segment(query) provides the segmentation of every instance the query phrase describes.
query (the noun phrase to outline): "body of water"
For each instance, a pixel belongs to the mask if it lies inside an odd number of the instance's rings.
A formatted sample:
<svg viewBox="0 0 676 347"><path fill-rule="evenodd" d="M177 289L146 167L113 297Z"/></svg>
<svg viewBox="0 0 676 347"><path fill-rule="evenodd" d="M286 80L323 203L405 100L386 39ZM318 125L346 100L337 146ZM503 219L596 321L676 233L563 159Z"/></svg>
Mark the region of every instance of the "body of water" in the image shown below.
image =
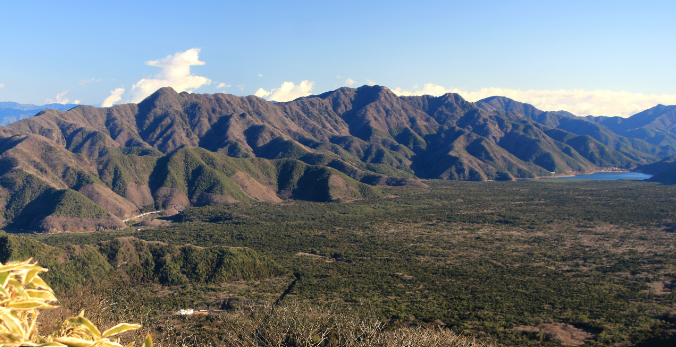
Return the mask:
<svg viewBox="0 0 676 347"><path fill-rule="evenodd" d="M651 175L635 172L598 172L596 173L588 174L566 177L561 177L545 178L548 179L580 179L603 180L644 180L653 176Z"/></svg>

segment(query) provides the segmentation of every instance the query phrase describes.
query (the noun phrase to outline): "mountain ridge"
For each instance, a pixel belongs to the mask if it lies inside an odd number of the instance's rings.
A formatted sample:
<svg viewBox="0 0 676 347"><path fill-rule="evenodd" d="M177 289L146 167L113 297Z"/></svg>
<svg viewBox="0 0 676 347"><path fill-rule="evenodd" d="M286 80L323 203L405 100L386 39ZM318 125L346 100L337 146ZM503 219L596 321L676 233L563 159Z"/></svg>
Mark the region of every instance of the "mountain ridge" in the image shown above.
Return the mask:
<svg viewBox="0 0 676 347"><path fill-rule="evenodd" d="M105 108L78 106L66 111L46 110L33 117L0 128L0 162L6 163L0 170L0 194L0 211L7 226L52 230L116 228L125 227L122 221L142 210L235 203L279 202L285 199L324 201L376 198L382 194L376 185L425 185L417 179L508 180L593 171L603 167L633 168L657 160L661 149L644 141L619 136L601 125L565 112L546 112L506 98L495 97L472 103L455 94L439 96L399 97L384 86L363 86L358 88L344 88L283 103L272 103L255 96L239 97L227 94L202 94L178 93L169 87L161 88L138 104L124 104ZM54 194L69 197L57 201L57 207L40 205L39 200ZM22 211L33 204L33 224L22 222ZM572 121L593 129L574 132L568 130ZM85 206L88 213L75 213L75 206ZM17 180L34 182L29 185L13 186Z"/></svg>
<svg viewBox="0 0 676 347"><path fill-rule="evenodd" d="M670 154L676 154L673 152L676 147L676 105L671 106L659 105L638 113L628 118L614 117L597 117L591 116L585 117L589 120L605 126L614 132L620 135L641 139L654 145L671 150Z"/></svg>

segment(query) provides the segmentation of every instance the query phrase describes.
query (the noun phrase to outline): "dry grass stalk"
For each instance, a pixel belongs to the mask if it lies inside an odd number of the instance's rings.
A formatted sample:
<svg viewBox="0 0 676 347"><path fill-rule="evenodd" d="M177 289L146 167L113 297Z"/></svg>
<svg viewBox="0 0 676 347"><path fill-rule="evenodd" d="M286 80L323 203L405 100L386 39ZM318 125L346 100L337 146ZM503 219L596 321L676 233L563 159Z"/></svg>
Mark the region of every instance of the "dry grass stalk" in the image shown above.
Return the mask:
<svg viewBox="0 0 676 347"><path fill-rule="evenodd" d="M384 324L368 312L349 311L339 314L330 309L293 302L275 307L271 305L249 306L220 315L217 324L222 332L222 340L212 343L232 347L406 347L488 347L489 345L471 338L460 336L448 329L412 328L405 327L392 330L385 330Z"/></svg>

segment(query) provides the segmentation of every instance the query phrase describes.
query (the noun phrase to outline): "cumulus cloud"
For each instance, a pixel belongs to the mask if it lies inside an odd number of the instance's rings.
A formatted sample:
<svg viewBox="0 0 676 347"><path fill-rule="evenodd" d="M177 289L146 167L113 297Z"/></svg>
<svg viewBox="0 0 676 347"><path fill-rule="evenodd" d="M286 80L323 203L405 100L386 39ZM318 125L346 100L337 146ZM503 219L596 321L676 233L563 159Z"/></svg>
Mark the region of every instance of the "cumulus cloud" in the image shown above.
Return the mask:
<svg viewBox="0 0 676 347"><path fill-rule="evenodd" d="M111 95L106 98L101 105L101 107L110 107L114 105L116 103L121 100L122 96L122 95L125 91L125 89L123 88L117 88L111 91Z"/></svg>
<svg viewBox="0 0 676 347"><path fill-rule="evenodd" d="M351 78L347 78L345 81L345 85L351 86L357 83L356 81Z"/></svg>
<svg viewBox="0 0 676 347"><path fill-rule="evenodd" d="M240 84L242 85L237 85L237 88L240 88L238 89L243 90L245 86L245 84Z"/></svg>
<svg viewBox="0 0 676 347"><path fill-rule="evenodd" d="M0 84L0 89L2 89L6 87L6 84Z"/></svg>
<svg viewBox="0 0 676 347"><path fill-rule="evenodd" d="M217 89L226 88L230 87L232 86L225 83L220 83L217 85Z"/></svg>
<svg viewBox="0 0 676 347"><path fill-rule="evenodd" d="M569 90L530 90L524 91L520 90L491 87L472 92L457 88L448 88L430 83L424 85L423 89L419 90L407 91L397 87L393 92L400 96L423 95L439 96L448 93L457 93L467 100L474 102L490 96L503 96L521 102L531 104L537 108L546 111L557 111L564 110L579 116L593 115L598 116L614 116L627 117L659 104L676 105L676 95L662 94L647 95L640 93L632 93L624 91L598 90L585 90L581 89Z"/></svg>
<svg viewBox="0 0 676 347"><path fill-rule="evenodd" d="M297 98L310 95L315 83L304 79L299 85L296 85L292 82L285 82L278 88L272 89L269 91L264 90L263 88L259 88L254 95L270 101L282 102L291 101Z"/></svg>
<svg viewBox="0 0 676 347"><path fill-rule="evenodd" d="M262 74L258 74L259 77L263 77L263 75Z"/></svg>
<svg viewBox="0 0 676 347"><path fill-rule="evenodd" d="M58 93L55 99L46 99L45 102L47 104L52 103L67 104L71 101L67 98L65 98L65 96L68 92L68 90ZM79 103L79 100L76 100L72 103Z"/></svg>
<svg viewBox="0 0 676 347"><path fill-rule="evenodd" d="M171 87L178 92L187 91L189 92L204 85L208 85L212 82L209 78L194 75L190 73L191 66L198 65L204 65L205 63L199 60L200 49L193 48L183 52L179 52L168 56L163 59L147 61L146 65L153 66L161 68L160 73L151 78L145 78L138 81L132 88L131 102L139 102L160 88L165 87Z"/></svg>
<svg viewBox="0 0 676 347"><path fill-rule="evenodd" d="M377 84L376 82L370 79L366 79L368 85L372 86Z"/></svg>

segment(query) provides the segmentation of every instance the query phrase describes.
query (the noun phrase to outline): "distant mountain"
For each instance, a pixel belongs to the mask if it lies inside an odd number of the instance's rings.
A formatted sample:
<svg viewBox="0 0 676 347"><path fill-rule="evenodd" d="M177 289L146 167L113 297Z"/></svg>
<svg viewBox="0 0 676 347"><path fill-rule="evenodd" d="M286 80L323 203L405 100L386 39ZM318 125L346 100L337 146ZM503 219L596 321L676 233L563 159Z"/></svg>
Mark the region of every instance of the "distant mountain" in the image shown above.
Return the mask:
<svg viewBox="0 0 676 347"><path fill-rule="evenodd" d="M52 109L62 111L66 111L74 107L78 106L78 104L65 104L53 103L40 106L31 104L21 104L14 102L0 102L0 125L3 126L26 118L31 117L44 110Z"/></svg>
<svg viewBox="0 0 676 347"><path fill-rule="evenodd" d="M518 102L505 97L496 96L477 101L476 105L484 110L488 110L519 113L546 126L563 130L579 135L586 135L620 152L630 158L639 161L643 160L654 161L660 156L676 155L674 148L666 147L662 148L637 138L621 136L599 123L591 120L587 117L578 117L566 111L542 111L529 104Z"/></svg>
<svg viewBox="0 0 676 347"><path fill-rule="evenodd" d="M671 106L657 105L657 106L636 114L628 118L614 117L598 117L588 116L586 119L604 126L610 130L622 136L640 139L655 145L672 154L676 154L676 106Z"/></svg>
<svg viewBox="0 0 676 347"><path fill-rule="evenodd" d="M658 162L642 166L639 168L641 172L654 175L654 176L650 178L651 181L660 182L666 184L676 184L676 156L672 156L662 160Z"/></svg>
<svg viewBox="0 0 676 347"><path fill-rule="evenodd" d="M272 103L254 96L240 97L224 94L202 94L176 93L172 88L162 88L138 104L127 104L104 108L78 106L67 111L48 110L0 129L0 224L7 228L45 231L111 229L124 227L123 220L148 209L174 209L183 207L260 201L276 202L288 199L319 201L346 200L377 197L381 195L378 185L424 185L417 178L465 180L508 180L593 171L601 167L631 168L657 160L658 149L650 144L617 136L599 124L580 118L579 128L591 127L596 137L578 129L579 134L558 127L579 119L564 112L544 113L529 105L498 98L475 103L468 102L458 95L399 97L382 86L364 86L356 89L345 88L288 102Z"/></svg>
<svg viewBox="0 0 676 347"><path fill-rule="evenodd" d="M40 106L29 104L21 104L14 102L0 102L0 126L7 125L22 119L30 117L44 110L51 109L65 111L77 106L77 104L63 104L53 103Z"/></svg>

